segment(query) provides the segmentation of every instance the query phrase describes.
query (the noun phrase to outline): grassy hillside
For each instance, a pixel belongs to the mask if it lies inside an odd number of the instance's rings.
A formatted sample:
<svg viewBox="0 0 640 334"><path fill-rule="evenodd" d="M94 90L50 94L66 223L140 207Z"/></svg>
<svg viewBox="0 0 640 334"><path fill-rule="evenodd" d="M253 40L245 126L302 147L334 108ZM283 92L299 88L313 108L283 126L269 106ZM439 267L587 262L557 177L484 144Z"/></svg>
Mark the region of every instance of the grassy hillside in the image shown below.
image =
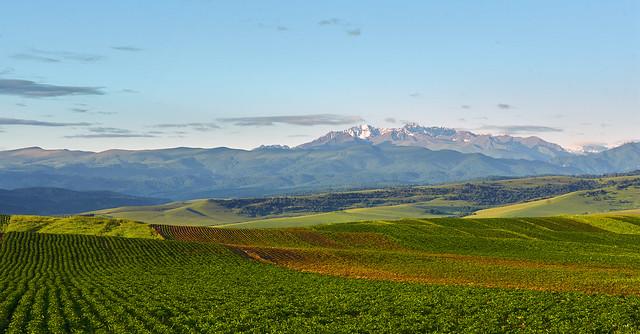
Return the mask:
<svg viewBox="0 0 640 334"><path fill-rule="evenodd" d="M434 186L417 186L315 194L311 195L259 198L217 199L197 200L153 206L116 208L93 212L96 214L135 220L158 224L189 225L215 225L234 224L247 227L260 226L271 227L302 226L360 220L391 219L440 216L462 216L478 210L499 205L521 202L583 190L591 190L621 185L640 181L640 175L624 175L598 178L586 177L550 176L518 179L492 180Z"/></svg>
<svg viewBox="0 0 640 334"><path fill-rule="evenodd" d="M6 233L13 232L26 232L56 234L75 234L105 236L114 236L134 238L138 238L161 239L161 236L154 231L149 225L142 223L121 219L112 219L78 216L62 217L29 216L17 215L5 216L5 220L0 217L0 232Z"/></svg>
<svg viewBox="0 0 640 334"><path fill-rule="evenodd" d="M552 198L486 209L475 212L470 217L478 218L501 217L526 217L549 216L571 214L581 214L604 213L625 210L631 210L640 208L640 186L631 186L626 188L614 187L609 187L596 190L580 191L558 196Z"/></svg>
<svg viewBox="0 0 640 334"><path fill-rule="evenodd" d="M225 225L223 227L236 228L270 228L303 227L326 224L343 223L370 220L391 220L407 218L422 218L445 217L449 215L457 209L468 206L470 204L462 201L458 202L447 202L439 200L435 200L430 202L424 202L412 204L407 204L362 208L350 209L325 213L321 213L298 216L260 219Z"/></svg>
<svg viewBox="0 0 640 334"><path fill-rule="evenodd" d="M195 201L175 202L161 205L149 206L141 206L125 207L95 211L94 214L159 224L190 225L222 225L226 224L246 221L253 218L230 209L228 209L220 205L213 200L193 200Z"/></svg>
<svg viewBox="0 0 640 334"><path fill-rule="evenodd" d="M156 227L168 237L186 241L130 239L126 238L15 232L5 233L0 243L0 332L211 333L264 332L318 332L323 333L378 332L386 333L465 332L491 333L527 331L534 332L640 332L639 307L640 235L615 233L569 219L488 220L434 219L325 225L312 229L270 230L240 230L160 225Z"/></svg>

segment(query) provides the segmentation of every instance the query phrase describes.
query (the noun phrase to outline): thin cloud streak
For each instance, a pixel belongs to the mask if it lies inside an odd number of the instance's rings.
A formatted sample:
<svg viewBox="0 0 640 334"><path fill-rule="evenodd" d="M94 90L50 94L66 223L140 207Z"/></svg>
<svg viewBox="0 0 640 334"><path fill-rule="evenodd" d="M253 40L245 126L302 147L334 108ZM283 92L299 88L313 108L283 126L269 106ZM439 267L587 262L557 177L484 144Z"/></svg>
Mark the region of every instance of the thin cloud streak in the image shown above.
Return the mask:
<svg viewBox="0 0 640 334"><path fill-rule="evenodd" d="M33 126L52 127L56 127L79 126L90 126L91 123L82 122L72 123L50 122L43 121L22 119L6 118L0 118L0 125L5 126Z"/></svg>
<svg viewBox="0 0 640 334"><path fill-rule="evenodd" d="M531 125L507 125L503 126L497 125L485 125L477 129L480 130L493 130L511 134L532 133L542 133L559 132L563 132L563 129L545 126Z"/></svg>
<svg viewBox="0 0 640 334"><path fill-rule="evenodd" d="M36 49L30 49L28 52L18 53L11 56L12 59L35 61L49 63L59 63L65 61L74 61L88 63L102 60L105 57L98 55L88 54L66 51L51 51Z"/></svg>
<svg viewBox="0 0 640 334"><path fill-rule="evenodd" d="M330 114L316 114L314 115L299 115L277 116L250 117L228 118L221 118L217 121L228 123L231 123L236 126L272 126L276 124L284 124L304 126L327 125L341 125L358 123L364 120L358 116L349 116Z"/></svg>
<svg viewBox="0 0 640 334"><path fill-rule="evenodd" d="M128 134L108 133L102 134L84 134L72 135L64 136L64 138L71 139L78 139L82 138L87 139L110 138L155 138L156 136L149 134Z"/></svg>
<svg viewBox="0 0 640 334"><path fill-rule="evenodd" d="M66 86L38 83L33 81L16 79L0 79L0 95L12 95L35 98L42 97L53 97L75 95L104 95L100 87L72 86Z"/></svg>
<svg viewBox="0 0 640 334"><path fill-rule="evenodd" d="M124 45L122 46L112 46L111 49L128 52L138 52L143 51L143 49L133 46Z"/></svg>
<svg viewBox="0 0 640 334"><path fill-rule="evenodd" d="M92 127L87 129L90 133L71 135L64 136L63 138L83 138L87 139L108 138L150 138L157 137L153 134L149 133L137 133L127 129L118 128L110 127Z"/></svg>
<svg viewBox="0 0 640 334"><path fill-rule="evenodd" d="M166 123L164 124L157 124L152 126L152 127L157 128L191 128L197 131L206 131L214 129L218 129L221 127L214 123Z"/></svg>
<svg viewBox="0 0 640 334"><path fill-rule="evenodd" d="M57 63L61 62L61 60L49 57L38 55L22 53L17 53L19 54L14 54L10 56L12 59L21 60L34 61L46 63Z"/></svg>

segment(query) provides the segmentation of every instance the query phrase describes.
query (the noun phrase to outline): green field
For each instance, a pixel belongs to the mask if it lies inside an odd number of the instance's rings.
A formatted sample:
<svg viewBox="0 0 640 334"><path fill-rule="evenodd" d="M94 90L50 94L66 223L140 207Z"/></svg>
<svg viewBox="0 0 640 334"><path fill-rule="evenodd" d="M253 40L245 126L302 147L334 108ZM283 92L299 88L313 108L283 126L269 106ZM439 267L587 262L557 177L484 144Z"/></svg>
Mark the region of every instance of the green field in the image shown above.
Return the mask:
<svg viewBox="0 0 640 334"><path fill-rule="evenodd" d="M15 333L33 332L168 333L305 332L338 333L369 332L393 333L438 332L563 332L634 333L640 331L640 236L634 231L564 218L471 220L451 219L404 220L395 222L364 222L326 225L304 229L268 229L248 230L159 225L155 227L167 240L23 232L5 232L0 244L0 332ZM640 226L638 217L614 217L621 223Z"/></svg>
<svg viewBox="0 0 640 334"><path fill-rule="evenodd" d="M238 228L262 228L304 226L366 220L381 220L409 218L456 217L477 213L477 217L543 216L607 212L640 207L640 175L622 175L620 176L589 177L550 176L501 180L490 180L432 186L421 186L375 189L368 190L266 198L210 199L195 200L152 206L126 207L102 210L91 213L100 216L120 218L158 224L200 226L223 226ZM597 195L585 196L593 193Z"/></svg>
<svg viewBox="0 0 640 334"><path fill-rule="evenodd" d="M125 207L101 210L94 212L94 214L159 224L203 225L201 226L212 225L225 225L223 224L242 222L252 218L224 208L212 201L206 200L194 200L185 202L175 202L166 204L151 206L139 206Z"/></svg>
<svg viewBox="0 0 640 334"><path fill-rule="evenodd" d="M241 251L251 258L303 271L351 277L431 283L549 290L594 292L618 294L640 294L640 216L578 216L564 217L508 219L453 219L449 218L389 221L358 222L317 226L310 228L244 230L171 226L155 226L166 239L223 244Z"/></svg>
<svg viewBox="0 0 640 334"><path fill-rule="evenodd" d="M325 213L312 214L297 216L262 219L258 219L239 223L235 223L224 225L225 228L274 228L297 227L305 227L309 226L350 222L368 220L389 220L407 218L426 218L448 216L445 214L434 214L431 210L436 207L435 203L427 202L422 203L406 204L365 208L350 209ZM447 204L438 202L438 208ZM450 207L455 207L456 204L449 203Z"/></svg>
<svg viewBox="0 0 640 334"><path fill-rule="evenodd" d="M127 207L102 210L94 212L97 216L114 217L156 224L196 226L221 226L239 228L258 228L289 227L296 226L301 227L315 225L367 220L439 217L448 216L472 205L466 201L448 201L440 199L436 199L428 202L358 208L318 213L293 213L283 216L252 217L222 207L209 200L196 200L188 202L179 202L155 206Z"/></svg>
<svg viewBox="0 0 640 334"><path fill-rule="evenodd" d="M75 234L105 236L113 236L134 238L162 239L148 224L121 219L112 219L96 217L73 216L67 217L29 216L22 215L4 216L0 215L0 233L19 232L26 232L56 234Z"/></svg>
<svg viewBox="0 0 640 334"><path fill-rule="evenodd" d="M570 214L584 214L603 213L636 209L640 208L640 186L633 186L622 189L615 187L608 187L603 189L574 192L552 198L486 209L475 212L469 217L479 218L502 217L529 217L550 216Z"/></svg>

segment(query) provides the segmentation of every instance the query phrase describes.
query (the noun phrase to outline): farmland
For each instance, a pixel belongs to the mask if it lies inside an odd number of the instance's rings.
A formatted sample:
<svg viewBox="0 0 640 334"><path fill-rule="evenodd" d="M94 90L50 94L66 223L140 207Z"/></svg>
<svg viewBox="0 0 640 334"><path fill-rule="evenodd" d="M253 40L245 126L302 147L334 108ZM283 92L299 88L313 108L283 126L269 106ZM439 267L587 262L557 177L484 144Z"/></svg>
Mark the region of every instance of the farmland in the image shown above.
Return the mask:
<svg viewBox="0 0 640 334"><path fill-rule="evenodd" d="M628 192L640 185L640 176L635 173L594 177L549 176L512 179L485 180L463 183L428 186L413 186L277 197L224 199L205 199L177 202L152 206L121 207L96 211L91 214L141 221L156 224L203 226L215 226L226 225L245 228L309 226L319 224L371 220L465 216L484 209L507 207L512 204L522 203L527 204L537 200L544 200L565 194L607 191L614 195L607 197L592 197L588 210L583 207L565 212L566 206L554 211L542 211L532 215L580 214L586 212L607 212L613 210L637 208L640 204L630 200L623 195L617 201L615 191ZM499 216L490 211L479 211L482 216L490 217Z"/></svg>
<svg viewBox="0 0 640 334"><path fill-rule="evenodd" d="M220 244L238 240L255 245L319 248L316 234L338 235L334 244L359 248L350 240L361 233L361 252L375 258L370 246L379 244L386 238L369 234L380 232L380 224L347 224L296 234L289 231L267 230L242 231L216 230L227 234L215 242L192 242L19 232L5 233L0 248L0 330L9 333L36 332L170 333L211 332L366 332L486 332L537 331L632 332L640 330L640 298L633 296L475 287L468 284L435 285L374 279L354 279L300 272L260 261L253 261L237 247ZM406 240L404 244L418 250L418 240ZM176 232L194 228L198 227L179 227ZM402 235L400 228L389 237ZM625 260L637 265L631 257ZM479 253L492 253L490 248ZM379 232L364 232L371 229Z"/></svg>
<svg viewBox="0 0 640 334"><path fill-rule="evenodd" d="M111 219L96 217L73 216L65 217L32 216L18 215L0 215L0 233L17 232L26 232L56 234L75 234L105 236L115 236L133 238L140 238L159 239L161 238L149 225L124 219Z"/></svg>
<svg viewBox="0 0 640 334"><path fill-rule="evenodd" d="M273 229L253 230L155 225L156 230L167 239L224 244L252 259L298 270L339 276L413 282L561 291L573 291L640 295L640 216L575 216L570 217L509 219L409 219L397 221L359 222L317 226L306 229Z"/></svg>
<svg viewBox="0 0 640 334"><path fill-rule="evenodd" d="M607 187L595 190L586 190L574 192L550 198L527 202L495 207L482 210L473 213L470 217L478 218L501 217L528 217L562 215L571 214L584 214L603 213L634 209L640 208L640 182L634 182L633 185Z"/></svg>
<svg viewBox="0 0 640 334"><path fill-rule="evenodd" d="M101 332L106 333L279 332L462 332L609 332L632 333L640 330L640 218L631 211L612 215L479 219L433 218L364 221L291 228L249 229L144 224L96 217L0 216L2 235L0 247L0 332Z"/></svg>

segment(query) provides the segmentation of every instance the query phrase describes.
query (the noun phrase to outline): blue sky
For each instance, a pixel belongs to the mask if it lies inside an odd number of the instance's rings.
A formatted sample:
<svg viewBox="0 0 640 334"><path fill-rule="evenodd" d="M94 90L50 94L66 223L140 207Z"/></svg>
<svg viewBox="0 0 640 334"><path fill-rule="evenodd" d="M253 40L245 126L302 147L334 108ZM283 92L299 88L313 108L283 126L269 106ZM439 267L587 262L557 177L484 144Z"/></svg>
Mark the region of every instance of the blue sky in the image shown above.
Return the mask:
<svg viewBox="0 0 640 334"><path fill-rule="evenodd" d="M400 126L407 121L486 132L537 136L568 146L589 143L615 144L640 139L640 7L639 1L324 1L315 3L296 1L227 1L184 0L178 1L13 1L4 3L0 21L0 149L34 146L92 150L157 148L178 146L251 148L263 144L301 144L327 132L366 122L380 127Z"/></svg>

